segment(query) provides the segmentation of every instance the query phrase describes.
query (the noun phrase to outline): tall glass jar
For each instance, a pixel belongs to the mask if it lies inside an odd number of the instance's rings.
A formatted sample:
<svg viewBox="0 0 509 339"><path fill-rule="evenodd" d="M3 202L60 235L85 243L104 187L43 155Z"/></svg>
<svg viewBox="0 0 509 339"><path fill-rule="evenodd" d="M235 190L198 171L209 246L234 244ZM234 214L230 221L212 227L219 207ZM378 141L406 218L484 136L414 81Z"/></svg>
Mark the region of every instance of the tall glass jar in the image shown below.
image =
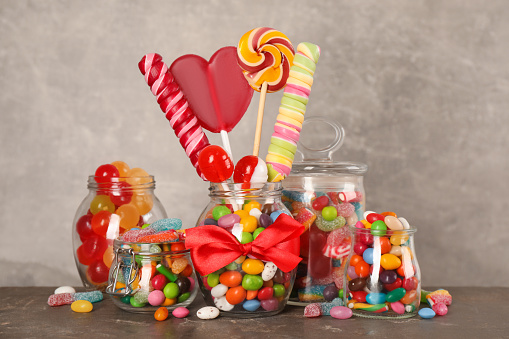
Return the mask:
<svg viewBox="0 0 509 339"><path fill-rule="evenodd" d="M153 313L160 307L165 307L169 310L190 305L195 298L198 290L196 283L196 277L189 253L182 241L161 243L133 243L115 240L113 246L115 256L110 268L109 281L106 291L112 299L114 304L124 310L135 313Z"/></svg>
<svg viewBox="0 0 509 339"><path fill-rule="evenodd" d="M128 230L135 227L141 227L145 224L167 217L166 212L158 198L154 195L155 185L154 176L134 177L114 177L105 182L98 183L93 175L88 177L88 188L89 192L77 209L73 223L72 231L73 247L75 260L79 274L84 286L88 289L96 289L104 291L108 280L109 268L114 257L113 244L114 239Z"/></svg>
<svg viewBox="0 0 509 339"><path fill-rule="evenodd" d="M285 273L272 262L261 260L252 255L242 255L218 270L202 277L197 268L197 275L199 284L202 294L207 305L217 307L223 314L238 317L254 317L274 315L282 311L288 300L295 276L295 269ZM281 183L250 183L246 184L224 183L210 183L210 201L203 211L197 222L197 226L208 225L215 225L226 230L235 236L240 244L247 244L253 242L265 229L273 224L280 214L290 214L281 200L282 187ZM198 266L193 256L194 265Z"/></svg>
<svg viewBox="0 0 509 339"><path fill-rule="evenodd" d="M414 246L414 238L415 228L391 230L386 227L374 227L364 228L350 227L353 241L352 251L349 256L344 283L344 301L347 306L352 309L354 314L362 317L382 319L387 318L407 318L415 316L419 310L421 290L421 276ZM397 220L392 222L400 224ZM383 221L375 221L379 224Z"/></svg>
<svg viewBox="0 0 509 339"><path fill-rule="evenodd" d="M343 287L343 279L346 261L350 251L351 243L348 227L353 225L362 218L365 208L365 192L363 184L364 175L367 170L367 165L361 163L333 161L332 155L342 144L344 137L344 130L339 123L320 117L310 117L305 120L307 134L301 136L298 150L302 157L302 161L294 163L290 176L283 181L283 201L297 221L301 222L307 228L301 237L301 255L303 259L298 267L296 281L290 299L289 304L304 306L310 303L321 302L330 302L340 297ZM308 140L314 126L319 126L319 131L313 134L312 139L329 139L324 146L315 146Z"/></svg>

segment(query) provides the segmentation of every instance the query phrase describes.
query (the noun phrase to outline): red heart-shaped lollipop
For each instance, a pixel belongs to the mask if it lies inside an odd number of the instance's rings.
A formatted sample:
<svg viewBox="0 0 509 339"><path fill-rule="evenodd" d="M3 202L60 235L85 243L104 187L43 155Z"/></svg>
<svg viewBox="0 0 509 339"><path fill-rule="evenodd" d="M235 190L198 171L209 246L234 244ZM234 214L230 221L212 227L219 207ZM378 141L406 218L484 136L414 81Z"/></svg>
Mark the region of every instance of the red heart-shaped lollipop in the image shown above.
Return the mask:
<svg viewBox="0 0 509 339"><path fill-rule="evenodd" d="M214 53L209 62L198 55L184 55L175 60L170 67L170 71L187 99L189 104L202 127L214 133L222 131L230 132L244 115L252 99L253 90L245 78L237 62L237 47L223 47Z"/></svg>

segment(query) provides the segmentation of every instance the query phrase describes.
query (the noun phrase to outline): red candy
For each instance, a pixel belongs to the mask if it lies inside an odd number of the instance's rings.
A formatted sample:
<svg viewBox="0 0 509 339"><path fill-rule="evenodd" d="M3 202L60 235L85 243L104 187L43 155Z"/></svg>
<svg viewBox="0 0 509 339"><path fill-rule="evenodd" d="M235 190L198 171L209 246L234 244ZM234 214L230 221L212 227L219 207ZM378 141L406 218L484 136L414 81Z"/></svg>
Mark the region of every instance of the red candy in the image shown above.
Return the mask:
<svg viewBox="0 0 509 339"><path fill-rule="evenodd" d="M445 315L448 313L448 309L446 305L443 303L437 303L432 306L433 311L438 315L441 316Z"/></svg>
<svg viewBox="0 0 509 339"><path fill-rule="evenodd" d="M383 215L376 213L371 213L366 216L366 221L367 221L372 224L374 222L379 220L384 221L385 217Z"/></svg>
<svg viewBox="0 0 509 339"><path fill-rule="evenodd" d="M91 281L98 284L101 283L106 282L108 279L109 272L109 268L104 264L102 260L100 261L96 261L89 265L87 271L87 275Z"/></svg>
<svg viewBox="0 0 509 339"><path fill-rule="evenodd" d="M198 160L198 165L200 170L205 178L209 181L218 183L226 180L231 177L231 176L234 171L234 167L231 159L227 153L222 147L215 145L209 145L202 150L199 155Z"/></svg>
<svg viewBox="0 0 509 339"><path fill-rule="evenodd" d="M152 285L153 288L157 290L163 290L165 286L168 282L167 278L162 274L158 274L154 276L151 281Z"/></svg>
<svg viewBox="0 0 509 339"><path fill-rule="evenodd" d="M100 166L96 169L95 176L95 181L98 183L102 183L111 182L111 178L117 177L118 179L119 175L119 172L117 168L113 165L109 164L105 164Z"/></svg>
<svg viewBox="0 0 509 339"><path fill-rule="evenodd" d="M261 182L265 182L267 179L267 168L265 162L258 157L253 155L249 155L242 158L237 162L233 175L234 182L238 183Z"/></svg>
<svg viewBox="0 0 509 339"><path fill-rule="evenodd" d="M130 202L133 195L133 191L129 188L132 186L128 183L123 181L121 182L115 183L111 188L109 192L109 196L112 203L113 202L116 206L120 206L126 204Z"/></svg>
<svg viewBox="0 0 509 339"><path fill-rule="evenodd" d="M320 305L317 303L313 303L308 305L307 305L304 310L304 316L310 318L314 317L318 317L322 315L322 311Z"/></svg>
<svg viewBox="0 0 509 339"><path fill-rule="evenodd" d="M91 215L87 214L82 216L78 219L78 220L76 224L76 230L80 237L80 239L83 243L87 238L95 234L92 228L91 222L92 218Z"/></svg>
<svg viewBox="0 0 509 339"><path fill-rule="evenodd" d="M317 211L321 211L324 207L328 206L329 202L329 198L326 196L321 196L319 197L318 197L312 201L312 208Z"/></svg>

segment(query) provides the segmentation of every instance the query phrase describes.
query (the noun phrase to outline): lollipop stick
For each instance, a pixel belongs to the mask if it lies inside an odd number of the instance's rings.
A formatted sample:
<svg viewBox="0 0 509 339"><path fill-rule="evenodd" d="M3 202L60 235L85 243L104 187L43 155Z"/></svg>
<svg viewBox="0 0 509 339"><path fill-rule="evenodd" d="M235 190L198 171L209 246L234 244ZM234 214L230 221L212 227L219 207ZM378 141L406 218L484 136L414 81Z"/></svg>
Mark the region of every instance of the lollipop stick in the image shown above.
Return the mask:
<svg viewBox="0 0 509 339"><path fill-rule="evenodd" d="M221 130L220 133L222 141L223 146L225 150L228 154L232 160L233 163L233 160L231 148L228 135L226 131L225 130Z"/></svg>
<svg viewBox="0 0 509 339"><path fill-rule="evenodd" d="M261 136L263 120L264 108L267 90L268 83L264 82L261 89L260 94L260 98L258 111L257 120L253 150L253 154L254 156L258 156L259 152Z"/></svg>

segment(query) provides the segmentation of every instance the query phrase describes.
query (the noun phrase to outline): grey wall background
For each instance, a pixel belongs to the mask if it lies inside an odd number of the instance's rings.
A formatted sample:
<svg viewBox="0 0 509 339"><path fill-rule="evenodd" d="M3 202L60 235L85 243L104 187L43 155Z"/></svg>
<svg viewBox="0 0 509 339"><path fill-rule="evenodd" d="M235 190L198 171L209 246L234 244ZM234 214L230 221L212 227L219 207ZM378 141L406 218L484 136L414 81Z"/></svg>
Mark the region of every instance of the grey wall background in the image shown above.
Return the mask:
<svg viewBox="0 0 509 339"><path fill-rule="evenodd" d="M307 114L335 117L343 124L348 136L335 160L362 161L370 166L365 180L369 210L393 210L419 228L415 243L425 285L444 286L459 285L508 286L509 231L507 227L509 158L506 150L509 143L509 8L506 1L340 1L336 0L279 2L267 1L0 1L0 285L80 285L72 254L71 225L77 207L87 193L86 180L99 164L122 160L134 167L143 167L157 178L157 194L171 216L182 218L187 227L192 225L207 202L207 186L196 175L136 66L144 53L159 52L168 64L183 54L195 53L208 59L220 46L235 45L244 32L259 26L271 26L287 34L292 42L311 41L321 46L322 50ZM230 136L237 159L251 152L258 101L256 93L247 114ZM268 95L261 152L264 157L282 93ZM217 136L208 134L213 143L221 142Z"/></svg>

